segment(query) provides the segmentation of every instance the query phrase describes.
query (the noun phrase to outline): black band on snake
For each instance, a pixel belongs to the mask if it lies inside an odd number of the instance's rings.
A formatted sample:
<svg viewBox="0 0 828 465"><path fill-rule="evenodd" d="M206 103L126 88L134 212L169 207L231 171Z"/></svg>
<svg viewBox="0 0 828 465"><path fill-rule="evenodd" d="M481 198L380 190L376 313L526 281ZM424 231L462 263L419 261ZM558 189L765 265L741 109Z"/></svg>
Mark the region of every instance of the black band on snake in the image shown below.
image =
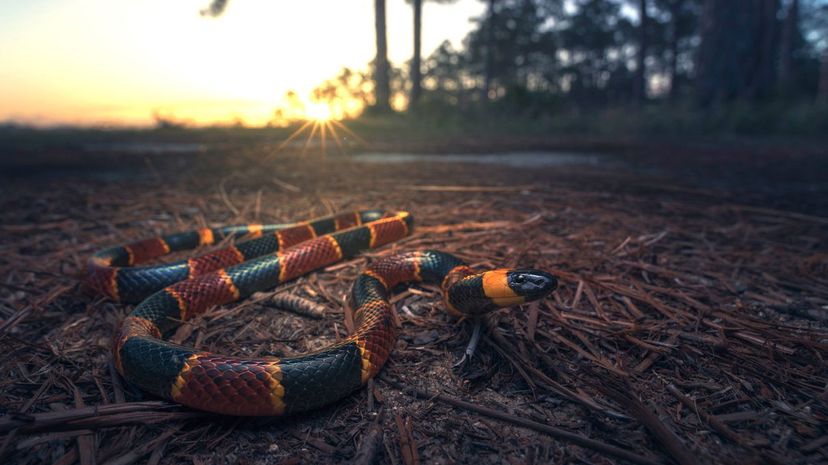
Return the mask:
<svg viewBox="0 0 828 465"><path fill-rule="evenodd" d="M486 312L542 298L554 290L558 282L549 274L540 270L504 269L475 272L454 255L430 250L401 253L374 261L357 278L350 295L356 331L345 340L316 352L291 358L223 356L163 341L178 325L216 305L230 303L371 249L402 239L412 230L412 216L406 212L386 213L374 210L347 213L289 225L246 225L179 233L103 250L89 260L88 286L99 293L124 302L140 302L121 324L114 339L113 350L116 367L126 380L151 393L200 410L236 415L279 415L317 408L347 396L376 375L388 358L397 334L389 298L391 292L399 283L422 282L440 285L446 310L455 317L478 316ZM134 267L168 253L214 243L226 237L254 236L256 238L201 256L167 265Z"/></svg>

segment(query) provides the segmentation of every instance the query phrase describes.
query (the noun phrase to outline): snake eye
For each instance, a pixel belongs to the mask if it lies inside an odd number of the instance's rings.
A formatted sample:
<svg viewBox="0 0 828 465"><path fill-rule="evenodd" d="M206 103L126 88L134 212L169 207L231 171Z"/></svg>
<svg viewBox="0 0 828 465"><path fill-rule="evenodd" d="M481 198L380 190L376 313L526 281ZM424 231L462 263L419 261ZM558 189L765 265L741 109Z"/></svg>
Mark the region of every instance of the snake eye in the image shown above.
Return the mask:
<svg viewBox="0 0 828 465"><path fill-rule="evenodd" d="M521 274L518 274L513 277L513 281L518 284L521 284L525 282L525 275Z"/></svg>

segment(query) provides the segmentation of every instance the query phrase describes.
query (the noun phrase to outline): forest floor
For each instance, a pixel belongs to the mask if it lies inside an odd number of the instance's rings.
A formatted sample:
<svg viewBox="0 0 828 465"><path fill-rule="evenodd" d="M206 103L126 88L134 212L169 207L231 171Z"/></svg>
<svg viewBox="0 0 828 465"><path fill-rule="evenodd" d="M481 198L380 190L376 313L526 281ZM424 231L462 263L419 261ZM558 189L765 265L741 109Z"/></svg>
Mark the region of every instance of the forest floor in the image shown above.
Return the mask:
<svg viewBox="0 0 828 465"><path fill-rule="evenodd" d="M0 351L0 463L122 464L139 463L250 464L348 463L370 454L381 464L447 463L506 464L575 463L828 463L828 217L828 153L753 148L643 147L613 150L606 163L524 167L421 161L399 164L366 163L335 155L281 153L266 158L271 148L251 143L205 150L195 154L75 153L72 147L40 157L16 157L0 176ZM343 299L357 273L372 259L397 251L431 248L453 252L478 267L520 266L542 268L558 276L562 284L551 300L498 312L488 319L477 357L461 369L453 368L471 333L468 323L457 323L443 311L435 289L417 285L396 295L401 335L389 361L372 385L327 408L282 419L246 419L205 415L142 395L114 374L109 350L113 329L130 308L86 295L78 284L88 257L100 248L160 234L204 226L254 222L281 223L366 207L412 211L417 226L410 238L302 278L281 288L327 306L322 319L311 319L269 307L265 296L213 309L174 335L176 340L202 349L232 354L299 355L347 336ZM373 151L406 150L389 142Z"/></svg>

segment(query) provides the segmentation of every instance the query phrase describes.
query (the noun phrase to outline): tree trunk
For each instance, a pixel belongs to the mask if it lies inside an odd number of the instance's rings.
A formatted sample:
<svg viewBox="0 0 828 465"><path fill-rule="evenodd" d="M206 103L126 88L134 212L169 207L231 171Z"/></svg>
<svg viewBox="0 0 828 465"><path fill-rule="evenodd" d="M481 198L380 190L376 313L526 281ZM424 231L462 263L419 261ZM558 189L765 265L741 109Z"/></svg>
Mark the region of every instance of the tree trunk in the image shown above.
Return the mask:
<svg viewBox="0 0 828 465"><path fill-rule="evenodd" d="M758 32L756 41L759 46L755 56L756 60L756 69L753 80L748 79L750 83L745 94L749 99L757 100L769 97L775 89L777 73L775 67L778 49L778 33L779 27L778 20L779 0L762 0L761 9L757 8L759 16L756 20L758 24Z"/></svg>
<svg viewBox="0 0 828 465"><path fill-rule="evenodd" d="M488 100L490 91L492 87L494 70L495 24L495 0L488 0L488 10L487 14L488 22L486 44L485 70L484 81L484 99Z"/></svg>
<svg viewBox="0 0 828 465"><path fill-rule="evenodd" d="M389 65L387 55L386 19L385 0L375 0L375 20L376 42L376 55L374 64L375 96L375 106L378 111L390 111L390 96Z"/></svg>
<svg viewBox="0 0 828 465"><path fill-rule="evenodd" d="M717 22L717 5L716 0L704 0L699 18L699 34L701 41L696 54L696 98L701 106L706 107L713 103L716 97L717 77L715 68L714 51L716 46L718 31Z"/></svg>
<svg viewBox="0 0 828 465"><path fill-rule="evenodd" d="M639 16L640 18L638 30L639 40L637 58L637 65L634 83L634 96L637 102L642 102L646 100L646 75L645 62L648 48L647 31L647 24L648 20L647 13L647 0L639 0Z"/></svg>
<svg viewBox="0 0 828 465"><path fill-rule="evenodd" d="M699 48L696 79L699 103L704 107L720 101L728 101L740 98L759 100L771 94L775 84L776 71L775 67L778 23L776 16L779 4L777 0L744 0L740 2L705 0L700 21L701 44Z"/></svg>
<svg viewBox="0 0 828 465"><path fill-rule="evenodd" d="M793 51L795 37L798 27L798 20L799 4L798 0L792 0L787 11L782 28L780 46L780 55L777 79L780 92L784 97L789 97L792 91L792 83Z"/></svg>
<svg viewBox="0 0 828 465"><path fill-rule="evenodd" d="M819 77L819 81L817 99L817 103L824 106L828 106L828 47L826 47L822 55Z"/></svg>
<svg viewBox="0 0 828 465"><path fill-rule="evenodd" d="M679 33L678 24L680 12L683 0L673 0L670 7L671 21L671 32L669 45L670 53L669 63L670 91L669 96L672 101L677 100L679 94L678 71L678 43Z"/></svg>
<svg viewBox="0 0 828 465"><path fill-rule="evenodd" d="M413 8L414 24L414 52L411 64L411 89L409 101L409 109L413 109L417 104L421 95L421 43L422 21L422 4L423 0L413 0L412 4Z"/></svg>

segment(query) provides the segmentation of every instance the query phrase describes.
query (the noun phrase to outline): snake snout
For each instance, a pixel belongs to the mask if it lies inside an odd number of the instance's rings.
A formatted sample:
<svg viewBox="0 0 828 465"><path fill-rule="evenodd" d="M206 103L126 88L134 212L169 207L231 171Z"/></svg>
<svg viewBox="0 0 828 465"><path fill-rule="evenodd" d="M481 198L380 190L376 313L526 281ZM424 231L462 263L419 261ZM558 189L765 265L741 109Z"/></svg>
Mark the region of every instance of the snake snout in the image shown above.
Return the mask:
<svg viewBox="0 0 828 465"><path fill-rule="evenodd" d="M558 283L556 278L552 275L544 271L528 269L522 270L514 270L507 273L508 284L514 293L525 298L528 301L539 299L544 297L556 289Z"/></svg>

